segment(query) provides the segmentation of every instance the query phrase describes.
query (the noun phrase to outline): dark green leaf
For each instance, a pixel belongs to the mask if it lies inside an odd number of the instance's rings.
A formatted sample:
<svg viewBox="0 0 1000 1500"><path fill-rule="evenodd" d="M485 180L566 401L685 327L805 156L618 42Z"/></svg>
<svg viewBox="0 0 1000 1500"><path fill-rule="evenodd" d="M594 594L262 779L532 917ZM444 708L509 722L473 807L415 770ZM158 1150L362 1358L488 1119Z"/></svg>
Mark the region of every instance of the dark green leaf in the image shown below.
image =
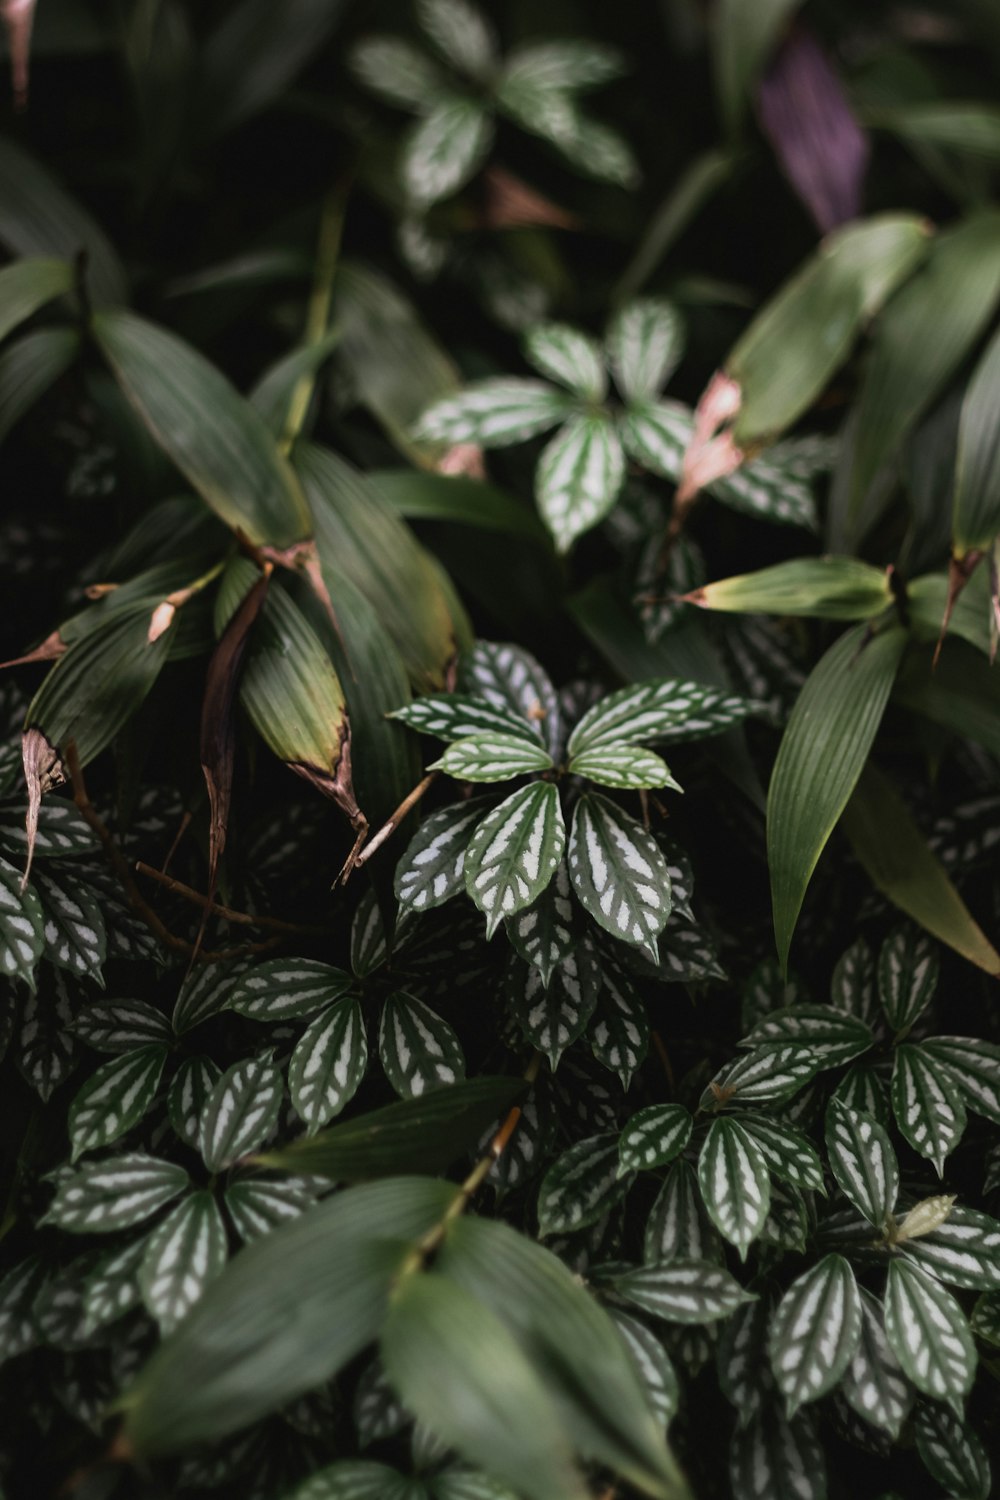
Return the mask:
<svg viewBox="0 0 1000 1500"><path fill-rule="evenodd" d="M186 1315L203 1294L209 1282L221 1273L228 1255L225 1226L210 1191L202 1190L189 1195L158 1225L149 1238L139 1270L139 1282L146 1307L158 1323L162 1334L168 1334Z"/></svg>
<svg viewBox="0 0 1000 1500"><path fill-rule="evenodd" d="M312 1132L319 1129L342 1110L354 1095L364 1078L368 1061L368 1044L362 1011L357 999L348 997L325 1010L312 1021L296 1044L288 1068L289 1091L294 1109Z"/></svg>
<svg viewBox="0 0 1000 1500"><path fill-rule="evenodd" d="M698 1163L698 1183L706 1208L723 1237L736 1246L744 1261L749 1246L758 1235L767 1217L770 1201L770 1180L766 1159L755 1141L742 1126L733 1119L722 1117L713 1122L702 1146Z"/></svg>
<svg viewBox="0 0 1000 1500"><path fill-rule="evenodd" d="M113 1059L95 1070L69 1106L68 1125L74 1163L81 1154L107 1145L133 1128L146 1114L152 1105L169 1049L162 1043L154 1043Z"/></svg>
<svg viewBox="0 0 1000 1500"><path fill-rule="evenodd" d="M277 1122L283 1090L280 1073L268 1054L260 1058L245 1060L232 1065L215 1084L202 1112L199 1139L201 1153L210 1172L219 1172L256 1148L271 1134Z"/></svg>
<svg viewBox="0 0 1000 1500"><path fill-rule="evenodd" d="M938 1282L915 1266L899 1258L890 1261L885 1311L885 1328L889 1344L908 1378L917 1389L959 1411L973 1381L976 1362L976 1352L965 1315L957 1302Z"/></svg>
<svg viewBox="0 0 1000 1500"><path fill-rule="evenodd" d="M831 1253L797 1279L784 1295L772 1320L769 1337L769 1353L773 1373L785 1400L789 1417L793 1416L800 1406L825 1394L837 1384L855 1355L861 1337L862 1315L861 1296L849 1262L841 1255Z"/></svg>
<svg viewBox="0 0 1000 1500"><path fill-rule="evenodd" d="M388 1080L397 1093L404 1098L413 1098L465 1080L465 1061L460 1042L452 1027L416 997L400 992L389 994L384 1003L379 1026L379 1055Z"/></svg>
<svg viewBox="0 0 1000 1500"><path fill-rule="evenodd" d="M250 1019L271 1022L310 1015L341 997L353 983L350 974L324 963L307 959L280 959L258 964L241 974L230 992L226 1003L227 1007Z"/></svg>

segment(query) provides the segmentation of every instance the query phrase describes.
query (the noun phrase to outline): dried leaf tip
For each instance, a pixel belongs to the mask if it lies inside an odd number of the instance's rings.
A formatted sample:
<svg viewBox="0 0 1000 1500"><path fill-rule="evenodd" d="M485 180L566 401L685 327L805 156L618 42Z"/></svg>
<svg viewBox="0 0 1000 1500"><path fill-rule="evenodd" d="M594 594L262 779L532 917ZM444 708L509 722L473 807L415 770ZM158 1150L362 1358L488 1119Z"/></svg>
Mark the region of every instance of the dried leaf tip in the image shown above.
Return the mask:
<svg viewBox="0 0 1000 1500"><path fill-rule="evenodd" d="M932 662L933 671L937 666L955 606L978 564L985 554L979 550L972 550L961 556L953 555L949 563L948 576L948 588L944 614ZM994 608L996 602L994 590Z"/></svg>
<svg viewBox="0 0 1000 1500"><path fill-rule="evenodd" d="M34 850L37 839L39 811L42 795L66 780L66 771L57 751L39 728L30 726L22 736L22 761L28 793L28 807L26 817L27 859L21 883L22 891L26 888L30 874Z"/></svg>
<svg viewBox="0 0 1000 1500"><path fill-rule="evenodd" d="M732 472L743 462L746 455L736 444L730 431L721 430L739 414L742 402L740 383L722 371L718 371L711 379L696 408L693 431L684 455L682 474L675 503L679 510L687 507L707 484Z"/></svg>
<svg viewBox="0 0 1000 1500"><path fill-rule="evenodd" d="M36 0L0 0L0 15L6 28L11 59L12 83L15 109L24 109L28 101L30 46Z"/></svg>

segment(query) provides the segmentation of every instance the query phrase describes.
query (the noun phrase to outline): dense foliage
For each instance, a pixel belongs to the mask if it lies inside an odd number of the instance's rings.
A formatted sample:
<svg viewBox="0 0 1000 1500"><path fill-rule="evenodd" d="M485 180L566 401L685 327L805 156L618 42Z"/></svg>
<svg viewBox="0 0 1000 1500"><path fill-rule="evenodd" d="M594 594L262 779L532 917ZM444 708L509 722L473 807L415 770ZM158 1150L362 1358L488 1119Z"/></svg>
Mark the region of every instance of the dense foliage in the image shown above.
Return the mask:
<svg viewBox="0 0 1000 1500"><path fill-rule="evenodd" d="M5 1496L231 1496L297 1500L552 1500L988 1496L1000 1429L1000 954L997 535L1000 531L1000 114L993 105L1000 24L987 0L666 0L655 6L431 0L39 0L27 111L9 108L0 143L0 402L4 671L0 684L0 1487ZM6 0L16 91L24 95L28 5Z"/></svg>

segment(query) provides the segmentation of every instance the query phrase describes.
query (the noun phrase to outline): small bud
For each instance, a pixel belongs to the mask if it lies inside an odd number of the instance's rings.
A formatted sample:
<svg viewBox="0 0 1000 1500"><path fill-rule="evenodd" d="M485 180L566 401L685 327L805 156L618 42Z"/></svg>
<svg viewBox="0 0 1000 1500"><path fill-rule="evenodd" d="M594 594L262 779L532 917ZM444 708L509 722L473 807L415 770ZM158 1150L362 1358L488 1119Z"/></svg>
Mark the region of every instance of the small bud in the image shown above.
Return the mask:
<svg viewBox="0 0 1000 1500"><path fill-rule="evenodd" d="M955 1200L955 1195L936 1195L922 1200L915 1205L897 1225L894 1237L894 1244L899 1244L931 1233L947 1220Z"/></svg>
<svg viewBox="0 0 1000 1500"><path fill-rule="evenodd" d="M159 639L171 626L176 612L176 606L169 600L165 600L155 608L151 618L147 636L148 643L152 643Z"/></svg>

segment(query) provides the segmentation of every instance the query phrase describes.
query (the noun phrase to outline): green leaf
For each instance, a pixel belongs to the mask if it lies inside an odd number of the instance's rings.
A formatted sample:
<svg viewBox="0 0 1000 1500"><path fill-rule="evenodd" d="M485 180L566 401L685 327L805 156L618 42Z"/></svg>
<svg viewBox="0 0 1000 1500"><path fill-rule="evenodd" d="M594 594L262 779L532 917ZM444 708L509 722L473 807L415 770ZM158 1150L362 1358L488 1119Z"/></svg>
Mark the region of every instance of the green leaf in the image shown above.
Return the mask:
<svg viewBox="0 0 1000 1500"><path fill-rule="evenodd" d="M800 1412L789 1420L778 1406L770 1404L752 1418L747 1426L736 1431L730 1452L730 1478L733 1495L740 1495L740 1500L827 1500L825 1452L808 1414Z"/></svg>
<svg viewBox="0 0 1000 1500"><path fill-rule="evenodd" d="M549 884L538 898L504 923L508 939L518 955L537 970L543 986L547 989L553 975L572 952L574 944L573 909L569 875L564 858L559 863Z"/></svg>
<svg viewBox="0 0 1000 1500"><path fill-rule="evenodd" d="M89 1334L112 1323L140 1304L141 1293L138 1281L138 1271L148 1243L147 1236L141 1236L125 1246L112 1250L100 1257L85 1283L82 1304L85 1328Z"/></svg>
<svg viewBox="0 0 1000 1500"><path fill-rule="evenodd" d="M88 1164L61 1178L44 1221L74 1233L110 1233L141 1223L182 1192L190 1182L184 1168L138 1151Z"/></svg>
<svg viewBox="0 0 1000 1500"><path fill-rule="evenodd" d="M365 36L350 49L347 59L351 70L367 88L391 104L422 112L426 107L428 99L440 91L443 83L443 74L423 51L394 36Z"/></svg>
<svg viewBox="0 0 1000 1500"><path fill-rule="evenodd" d="M689 1111L679 1104L651 1105L640 1110L630 1118L622 1132L619 1142L619 1170L621 1174L653 1169L668 1163L680 1154L690 1138L693 1122Z"/></svg>
<svg viewBox="0 0 1000 1500"><path fill-rule="evenodd" d="M35 1255L14 1266L0 1281L0 1361L5 1361L31 1348L37 1340L37 1331L32 1307L45 1279L45 1268Z"/></svg>
<svg viewBox="0 0 1000 1500"><path fill-rule="evenodd" d="M862 624L848 630L825 654L808 678L792 712L775 763L768 794L767 837L776 944L783 969L787 968L790 944L805 893L820 855L858 780L875 737L906 642L906 632L895 626L869 639Z"/></svg>
<svg viewBox="0 0 1000 1500"><path fill-rule="evenodd" d="M689 407L670 400L644 401L636 399L619 418L619 431L621 440L628 455L647 470L677 484L683 469L684 454L693 432L693 415Z"/></svg>
<svg viewBox="0 0 1000 1500"><path fill-rule="evenodd" d="M668 786L676 790L681 790L665 762L653 752L628 744L604 743L573 756L568 768L571 774L582 776L601 785L622 789L636 789Z"/></svg>
<svg viewBox="0 0 1000 1500"><path fill-rule="evenodd" d="M585 940L577 943L556 967L547 987L538 968L530 968L525 972L515 965L511 971L508 998L512 1013L528 1041L548 1058L551 1068L555 1070L563 1053L584 1031L594 1011L603 977L590 943Z"/></svg>
<svg viewBox="0 0 1000 1500"><path fill-rule="evenodd" d="M238 1062L225 1071L213 1088L202 1113L200 1131L200 1148L206 1167L213 1173L219 1172L256 1148L271 1134L277 1122L283 1089L280 1072L268 1055Z"/></svg>
<svg viewBox="0 0 1000 1500"><path fill-rule="evenodd" d="M587 792L575 807L569 843L568 861L571 880L579 901L600 926L622 941L637 945L657 963L656 939L671 913L670 884L665 859L658 845L640 823L603 796Z"/></svg>
<svg viewBox="0 0 1000 1500"><path fill-rule="evenodd" d="M438 100L411 132L405 143L401 160L403 186L411 203L422 211L443 197L451 196L470 179L489 152L493 137L492 117L476 100L455 95L446 95Z"/></svg>
<svg viewBox="0 0 1000 1500"><path fill-rule="evenodd" d="M925 935L900 926L887 938L880 950L878 964L878 989L883 1009L891 1027L898 1037L908 1031L930 1002L937 986L939 967L937 951Z"/></svg>
<svg viewBox="0 0 1000 1500"><path fill-rule="evenodd" d="M771 1174L803 1190L825 1192L822 1162L818 1152L805 1135L791 1126L761 1113L741 1115L735 1122L750 1138L762 1156Z"/></svg>
<svg viewBox="0 0 1000 1500"><path fill-rule="evenodd" d="M571 734L567 747L571 758L606 745L633 744L651 741L662 743L693 740L718 733L740 722L754 707L752 703L705 684L665 678L635 683L603 698L582 717Z"/></svg>
<svg viewBox="0 0 1000 1500"><path fill-rule="evenodd" d="M33 988L33 977L35 966L45 947L43 910L37 895L30 887L21 890L22 880L21 872L7 861L0 857L0 967L6 979L22 979Z"/></svg>
<svg viewBox="0 0 1000 1500"><path fill-rule="evenodd" d="M890 1261L885 1306L885 1329L889 1344L907 1377L918 1390L958 1411L973 1383L976 1361L976 1352L966 1317L958 1303L938 1282L907 1261L897 1258Z"/></svg>
<svg viewBox="0 0 1000 1500"><path fill-rule="evenodd" d="M226 1007L249 1019L272 1022L310 1015L341 997L352 986L351 976L344 971L315 960L294 958L273 960L255 965L239 976L229 994Z"/></svg>
<svg viewBox="0 0 1000 1500"><path fill-rule="evenodd" d="M370 473L371 480L400 516L410 519L442 521L531 540L548 550L548 538L533 509L517 495L492 483L462 475L429 473L410 469L387 470L381 469Z"/></svg>
<svg viewBox="0 0 1000 1500"><path fill-rule="evenodd" d="M931 1476L950 1495L961 1495L964 1500L988 1500L991 1493L991 1465L985 1447L973 1429L946 1408L922 1401L914 1413L913 1429L918 1453Z"/></svg>
<svg viewBox="0 0 1000 1500"><path fill-rule="evenodd" d="M519 444L566 420L576 407L570 395L540 380L511 377L496 377L473 382L457 394L446 396L424 411L416 427L416 437L429 442L474 443L486 449Z"/></svg>
<svg viewBox="0 0 1000 1500"><path fill-rule="evenodd" d="M249 967L245 961L229 961L201 966L186 976L180 987L172 1016L172 1026L176 1035L182 1035L227 1008L230 995L238 979Z"/></svg>
<svg viewBox="0 0 1000 1500"><path fill-rule="evenodd" d="M465 867L466 891L487 920L487 938L491 937L502 921L532 903L545 889L561 859L565 845L565 831L557 789L552 783L536 782L511 794L480 822L468 846Z"/></svg>
<svg viewBox="0 0 1000 1500"><path fill-rule="evenodd" d="M743 1127L733 1119L721 1116L712 1123L701 1149L698 1162L698 1184L707 1210L723 1237L736 1246L741 1259L745 1261L748 1247L758 1235L767 1217L770 1204L770 1179L765 1157L753 1139Z"/></svg>
<svg viewBox="0 0 1000 1500"><path fill-rule="evenodd" d="M430 763L428 769L443 771L456 779L477 782L496 782L552 768L552 759L542 747L519 734L501 733L480 733L454 742L437 761Z"/></svg>
<svg viewBox="0 0 1000 1500"><path fill-rule="evenodd" d="M964 1206L952 1206L946 1218L929 1231L918 1236L907 1237L901 1248L903 1254L941 1281L966 1289L1000 1291L1000 1222L986 1214Z"/></svg>
<svg viewBox="0 0 1000 1500"><path fill-rule="evenodd" d="M514 735L526 740L531 745L538 745L538 735L534 727L519 714L475 694L451 693L421 697L392 713L391 717L417 731L450 742L487 734Z"/></svg>
<svg viewBox="0 0 1000 1500"><path fill-rule="evenodd" d="M719 1074L702 1099L702 1107L710 1107L719 1100L715 1090L728 1102L745 1103L776 1102L790 1097L804 1087L817 1073L816 1060L809 1045L794 1044L781 1047L769 1046L747 1052Z"/></svg>
<svg viewBox="0 0 1000 1500"><path fill-rule="evenodd" d="M595 1019L589 1038L593 1057L603 1066L616 1073L624 1091L628 1090L634 1075L645 1059L649 1049L650 1030L645 1003L625 975L606 969Z"/></svg>
<svg viewBox="0 0 1000 1500"><path fill-rule="evenodd" d="M435 1433L467 1459L495 1474L531 1500L582 1500L585 1490L572 1465L570 1446L553 1399L513 1335L486 1305L455 1283L433 1272L407 1276L393 1296L381 1338L381 1354L390 1380L407 1406Z"/></svg>
<svg viewBox="0 0 1000 1500"><path fill-rule="evenodd" d="M912 1405L913 1394L890 1347L884 1330L882 1307L871 1294L861 1288L861 1335L854 1354L844 1374L841 1389L846 1400L856 1413L870 1425L886 1433L896 1441Z"/></svg>
<svg viewBox="0 0 1000 1500"><path fill-rule="evenodd" d="M970 1320L971 1329L977 1337L994 1346L1000 1346L1000 1294L985 1294L977 1299Z"/></svg>
<svg viewBox="0 0 1000 1500"><path fill-rule="evenodd" d="M588 401L598 403L607 395L607 377L602 350L597 342L573 327L558 323L537 324L528 333L524 342L525 357L540 373Z"/></svg>
<svg viewBox="0 0 1000 1500"><path fill-rule="evenodd" d="M819 529L816 501L812 481L818 467L813 458L824 459L818 466L821 470L830 466L829 449L824 447L822 438L809 435L775 444L731 474L721 476L705 486L706 493L735 511L774 523L798 526L814 532Z"/></svg>
<svg viewBox="0 0 1000 1500"><path fill-rule="evenodd" d="M846 949L835 965L831 979L830 1004L847 1014L856 1016L870 1026L878 1022L878 1007L875 995L875 968L870 948L863 938L859 938Z"/></svg>
<svg viewBox="0 0 1000 1500"><path fill-rule="evenodd" d="M895 1207L899 1188L899 1172L897 1160L888 1133L872 1115L849 1107L837 1097L831 1099L826 1118L826 1139L830 1167L841 1189L851 1202L877 1230L882 1230Z"/></svg>
<svg viewBox="0 0 1000 1500"><path fill-rule="evenodd" d="M463 1081L465 1077L465 1059L459 1039L453 1029L429 1007L413 996L397 991L385 998L379 1025L379 1055L388 1080L396 1092L404 1098L413 1098Z"/></svg>
<svg viewBox="0 0 1000 1500"><path fill-rule="evenodd" d="M370 1461L349 1459L336 1462L315 1472L286 1496L286 1500L422 1500L429 1492L387 1465Z"/></svg>
<svg viewBox="0 0 1000 1500"><path fill-rule="evenodd" d="M966 1125L966 1113L959 1091L953 1081L951 1071L917 1045L906 1043L896 1047L891 1090L892 1107L900 1133L917 1152L933 1162L940 1177L943 1173L945 1157L958 1145Z"/></svg>
<svg viewBox="0 0 1000 1500"><path fill-rule="evenodd" d="M186 1145L195 1150L199 1149L200 1127L205 1105L221 1075L221 1069L208 1057L195 1055L181 1061L169 1087L167 1105L170 1122L178 1138Z"/></svg>
<svg viewBox="0 0 1000 1500"><path fill-rule="evenodd" d="M517 47L508 57L508 71L544 90L563 90L582 91L598 87L620 76L625 70L625 61L616 49L587 38L571 38L563 36L556 40L531 43Z"/></svg>
<svg viewBox="0 0 1000 1500"><path fill-rule="evenodd" d="M454 1198L455 1187L438 1181L392 1179L343 1192L244 1249L215 1280L181 1326L163 1342L124 1397L125 1439L137 1457L152 1458L225 1437L329 1379L376 1337L384 1319L391 1283L416 1241L433 1228Z"/></svg>
<svg viewBox="0 0 1000 1500"><path fill-rule="evenodd" d="M695 590L690 600L702 607L717 611L752 612L842 620L869 620L894 601L886 572L854 558L826 556L818 558L799 558L750 573L731 577Z"/></svg>
<svg viewBox="0 0 1000 1500"><path fill-rule="evenodd" d="M1000 1045L982 1039L945 1036L932 1036L920 1045L925 1056L929 1055L948 1069L952 1084L957 1087L968 1109L981 1115L995 1124L1000 1124Z"/></svg>
<svg viewBox="0 0 1000 1500"><path fill-rule="evenodd" d="M625 457L613 424L605 414L595 412L578 414L571 417L545 448L538 462L535 477L535 494L539 510L559 552L566 553L576 538L602 520L615 505L625 479Z"/></svg>
<svg viewBox="0 0 1000 1500"><path fill-rule="evenodd" d="M358 1001L351 996L322 1011L302 1034L293 1051L288 1070L288 1083L292 1104L299 1116L312 1132L319 1129L342 1110L354 1095L364 1078L368 1061L368 1047L363 1015Z"/></svg>
<svg viewBox="0 0 1000 1500"><path fill-rule="evenodd" d="M128 312L101 313L94 319L93 332L127 398L171 460L226 525L242 531L252 542L286 546L306 536L311 528L305 503L291 467L282 459L262 419L205 358L177 336Z"/></svg>
<svg viewBox="0 0 1000 1500"><path fill-rule="evenodd" d="M225 1226L211 1193L202 1189L186 1197L157 1227L149 1238L139 1271L139 1280L145 1305L157 1322L163 1335L170 1333L201 1297L210 1281L221 1273L228 1256Z"/></svg>
<svg viewBox="0 0 1000 1500"><path fill-rule="evenodd" d="M71 1029L77 1037L95 1050L114 1054L125 1053L157 1043L168 1043L171 1035L170 1025L165 1015L151 1005L137 1000L120 1000L93 1002L72 1021Z"/></svg>
<svg viewBox="0 0 1000 1500"><path fill-rule="evenodd" d="M667 1322L688 1325L699 1325L727 1317L743 1303L753 1299L727 1271L706 1261L676 1259L656 1264L651 1264L614 1276L612 1283L615 1291L625 1301L646 1311Z"/></svg>
<svg viewBox="0 0 1000 1500"><path fill-rule="evenodd" d="M444 1169L482 1136L515 1101L523 1086L518 1078L478 1077L415 1099L400 1101L256 1158L262 1166L329 1177L338 1181L353 1181L374 1176Z"/></svg>
<svg viewBox="0 0 1000 1500"><path fill-rule="evenodd" d="M498 64L497 43L494 31L478 8L464 0L417 0L417 16L421 28L446 61L475 78L488 79Z"/></svg>
<svg viewBox="0 0 1000 1500"><path fill-rule="evenodd" d="M620 393L628 404L654 399L666 384L681 358L685 335L683 321L676 307L666 299L648 298L629 302L616 315L608 327L606 341L609 361Z"/></svg>
<svg viewBox="0 0 1000 1500"><path fill-rule="evenodd" d="M862 1314L861 1296L849 1262L838 1254L829 1254L794 1282L783 1297L772 1320L769 1337L769 1353L772 1370L785 1400L789 1418L805 1403L812 1402L835 1387L855 1355L861 1336Z"/></svg>
<svg viewBox="0 0 1000 1500"><path fill-rule="evenodd" d="M53 873L39 870L33 876L34 888L41 902L43 915L44 955L51 963L76 975L103 985L102 969L107 953L107 935L101 906L79 880L69 880L64 869L58 877Z"/></svg>
<svg viewBox="0 0 1000 1500"><path fill-rule="evenodd" d="M396 868L394 889L401 911L422 911L438 906L465 890L464 874L466 854L472 831L481 821L488 804L482 798L438 810L425 819L404 852Z"/></svg>
<svg viewBox="0 0 1000 1500"><path fill-rule="evenodd" d="M717 1376L721 1392L734 1408L738 1427L743 1428L760 1412L766 1398L773 1397L774 1385L767 1358L766 1347L767 1330L774 1308L767 1297L744 1304L735 1311L722 1328L717 1347Z"/></svg>
<svg viewBox="0 0 1000 1500"><path fill-rule="evenodd" d="M34 849L34 858L62 858L93 853L98 846L95 836L89 825L73 804L64 798L53 797L49 799L39 810ZM0 810L0 842L16 854L21 854L27 849L27 837L23 815L9 806Z"/></svg>
<svg viewBox="0 0 1000 1500"><path fill-rule="evenodd" d="M705 1210L693 1168L682 1157L672 1164L647 1220L644 1238L644 1262L653 1264L670 1260L695 1261L722 1260L721 1241Z"/></svg>
<svg viewBox="0 0 1000 1500"><path fill-rule="evenodd" d="M168 1053L167 1045L159 1043L140 1047L97 1068L76 1095L69 1108L68 1125L72 1148L71 1160L75 1162L81 1154L107 1145L133 1128L146 1114L152 1105Z"/></svg>
<svg viewBox="0 0 1000 1500"><path fill-rule="evenodd" d="M635 1317L619 1309L609 1309L609 1315L624 1339L634 1366L642 1381L648 1401L664 1428L676 1414L680 1400L680 1389L677 1375L669 1356L657 1336Z"/></svg>
<svg viewBox="0 0 1000 1500"><path fill-rule="evenodd" d="M979 361L966 389L962 404L954 478L952 528L956 553L960 558L970 551L988 548L1000 531L1000 512L995 498L1000 484L1000 442L992 416L995 412L1000 371L1000 333L995 333Z"/></svg>
<svg viewBox="0 0 1000 1500"><path fill-rule="evenodd" d="M869 764L845 809L843 825L856 855L878 889L903 912L944 943L990 974L1000 974L1000 957L976 923L938 858L933 854L891 781Z"/></svg>
<svg viewBox="0 0 1000 1500"><path fill-rule="evenodd" d="M800 0L762 0L749 6L737 0L722 0L712 18L712 54L716 93L726 131L731 136L738 134L745 115L755 97L757 85L786 24L799 6Z"/></svg>
<svg viewBox="0 0 1000 1500"><path fill-rule="evenodd" d="M315 1204L314 1193L295 1178L278 1181L239 1178L226 1189L224 1201L237 1233L243 1241L249 1242L296 1219Z"/></svg>
<svg viewBox="0 0 1000 1500"><path fill-rule="evenodd" d="M790 1044L797 1044L811 1053L816 1071L839 1066L854 1059L873 1047L875 1039L871 1030L865 1023L830 1006L798 1004L774 1010L764 1017L740 1043L741 1047L758 1051L769 1048L780 1051Z"/></svg>
<svg viewBox="0 0 1000 1500"><path fill-rule="evenodd" d="M45 304L70 291L73 285L73 268L68 262L54 259L24 259L0 269L0 339L6 338L11 331L29 318Z"/></svg>
<svg viewBox="0 0 1000 1500"><path fill-rule="evenodd" d="M574 1232L595 1222L621 1199L631 1184L631 1174L619 1175L618 1137L613 1132L587 1138L577 1143L557 1157L547 1171L540 1187L538 1202L539 1233L542 1237Z"/></svg>

